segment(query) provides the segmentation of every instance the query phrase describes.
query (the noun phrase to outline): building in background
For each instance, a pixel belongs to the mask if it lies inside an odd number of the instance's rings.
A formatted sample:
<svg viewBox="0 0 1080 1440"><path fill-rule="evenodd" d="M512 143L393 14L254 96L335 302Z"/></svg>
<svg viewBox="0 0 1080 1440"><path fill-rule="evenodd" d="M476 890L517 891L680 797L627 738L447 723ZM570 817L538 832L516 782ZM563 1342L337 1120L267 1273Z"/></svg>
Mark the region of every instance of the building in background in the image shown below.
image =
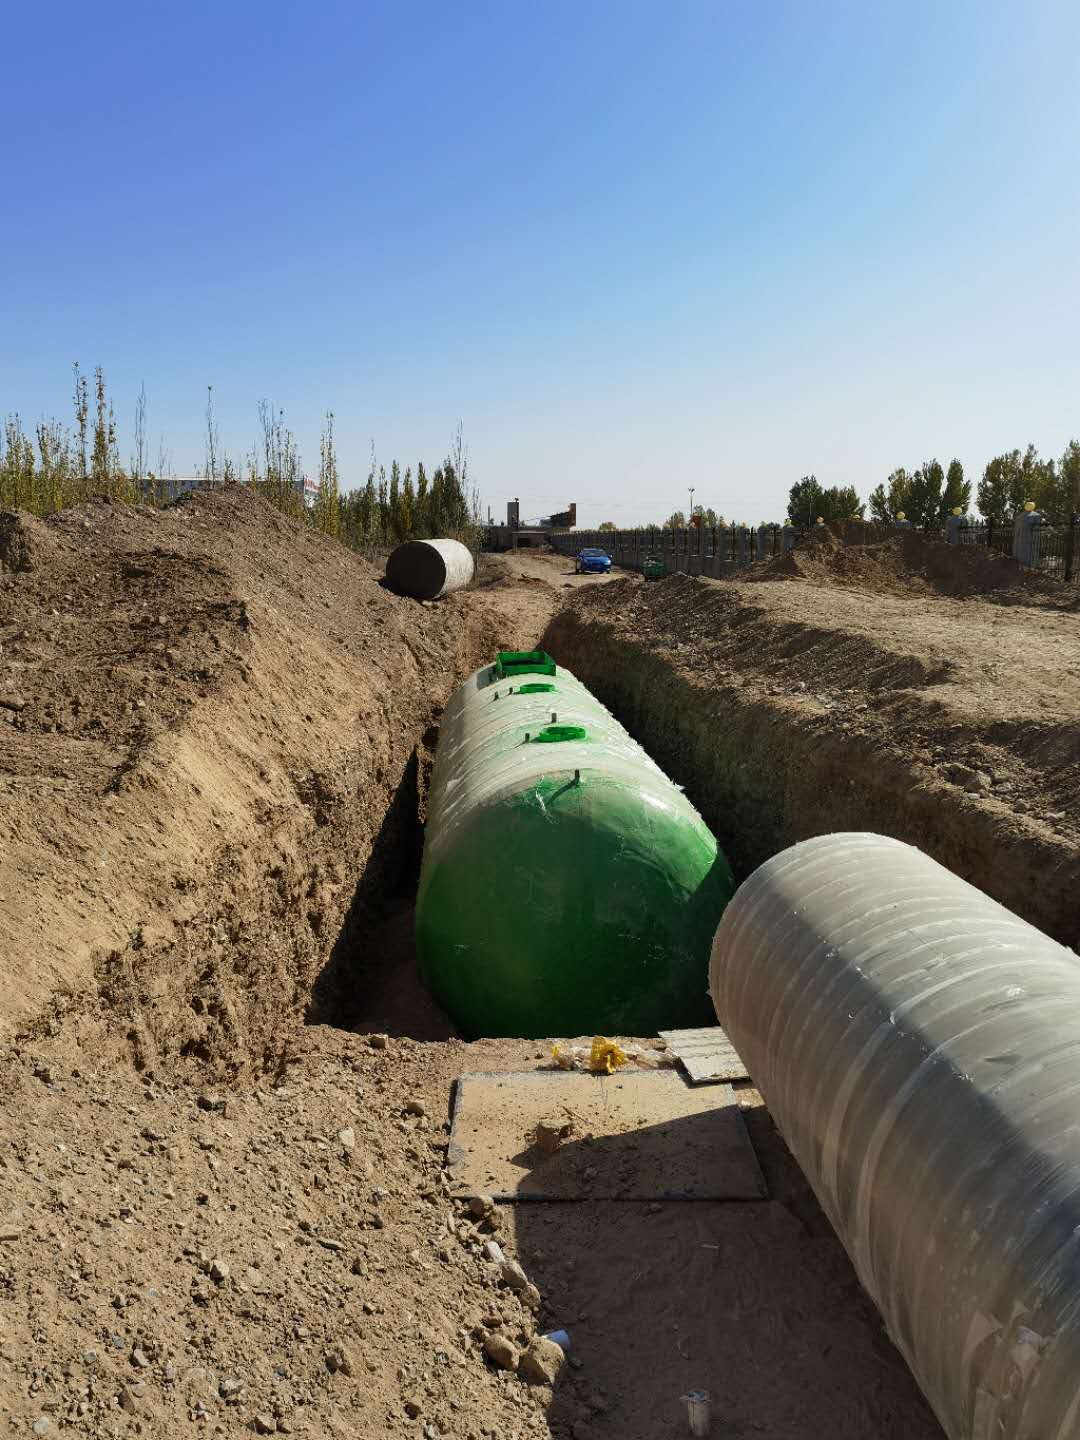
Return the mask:
<svg viewBox="0 0 1080 1440"><path fill-rule="evenodd" d="M576 503L571 503L565 511L522 524L520 518L520 500L516 498L507 503L507 519L505 524L486 526L483 536L483 545L486 550L499 551L522 548L545 548L549 545L553 534L573 529L576 525Z"/></svg>
<svg viewBox="0 0 1080 1440"><path fill-rule="evenodd" d="M225 483L220 480L210 480L201 475L188 477L147 478L140 482L141 491L145 497L158 503L170 503L197 489L219 488ZM295 484L306 508L313 508L320 490L318 480L305 476ZM235 483L250 484L247 479Z"/></svg>

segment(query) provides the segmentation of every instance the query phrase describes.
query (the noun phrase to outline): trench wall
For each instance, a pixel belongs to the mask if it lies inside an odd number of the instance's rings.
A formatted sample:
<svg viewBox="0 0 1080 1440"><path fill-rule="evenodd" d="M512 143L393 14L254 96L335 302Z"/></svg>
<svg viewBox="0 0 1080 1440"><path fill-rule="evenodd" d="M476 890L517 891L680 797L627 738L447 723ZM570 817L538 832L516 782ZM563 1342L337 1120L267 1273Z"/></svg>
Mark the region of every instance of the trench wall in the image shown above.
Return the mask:
<svg viewBox="0 0 1080 1440"><path fill-rule="evenodd" d="M666 656L632 644L599 620L568 609L553 618L542 644L594 691L696 804L725 850L739 879L779 850L804 838L840 830L866 830L891 835L913 844L1052 936L1075 948L1080 941L1080 919L1075 897L1080 886L1080 864L1073 846L1026 833L971 804L954 788L940 783L867 739L829 732L808 724L779 698L741 693L739 687L696 683Z"/></svg>
<svg viewBox="0 0 1080 1440"><path fill-rule="evenodd" d="M239 1074L280 1068L305 1020L346 1024L365 985L385 904L414 888L421 843L424 770L440 706L458 682L504 645L532 647L551 613L555 592L548 584L517 584L492 567L486 583L425 605L397 596L380 583L382 570L237 486L159 511L97 503L39 521L17 516L2 527L0 547L15 566L0 576L0 730L0 1054L63 1031L86 1056L130 1059L143 1073Z"/></svg>

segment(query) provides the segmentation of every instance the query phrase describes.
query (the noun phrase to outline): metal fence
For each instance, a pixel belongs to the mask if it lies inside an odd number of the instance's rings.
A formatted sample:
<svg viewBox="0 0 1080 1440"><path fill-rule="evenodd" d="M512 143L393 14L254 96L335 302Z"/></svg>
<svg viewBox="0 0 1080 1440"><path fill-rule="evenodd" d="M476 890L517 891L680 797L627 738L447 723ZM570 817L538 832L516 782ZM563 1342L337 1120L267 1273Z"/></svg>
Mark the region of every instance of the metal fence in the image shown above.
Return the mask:
<svg viewBox="0 0 1080 1440"><path fill-rule="evenodd" d="M1011 522L961 527L958 543L985 547L994 553L1012 558L1021 568L1035 571L1066 582L1077 580L1080 567L1078 536L1080 517L1074 515L1067 524L1044 524L1032 529L1018 544Z"/></svg>
<svg viewBox="0 0 1080 1440"><path fill-rule="evenodd" d="M616 566L641 571L647 558L661 561L667 573L678 572L724 578L738 568L759 561L767 561L807 541L812 531L789 524L758 527L701 527L598 531L577 530L552 535L552 545L561 554L574 555L583 548L600 548L610 555ZM846 544L869 544L908 532L952 546L979 547L1013 561L1019 567L1070 583L1080 577L1080 515L1063 524L1043 523L1018 529L1013 521L959 524L953 527L888 527L860 521L843 522L840 537Z"/></svg>
<svg viewBox="0 0 1080 1440"><path fill-rule="evenodd" d="M799 533L793 528L778 526L763 527L690 527L682 529L658 528L624 531L578 531L552 536L552 544L562 554L574 555L582 548L600 548L610 555L615 564L628 569L641 570L647 559L660 559L668 573L682 572L722 578L738 567L777 556L794 543Z"/></svg>

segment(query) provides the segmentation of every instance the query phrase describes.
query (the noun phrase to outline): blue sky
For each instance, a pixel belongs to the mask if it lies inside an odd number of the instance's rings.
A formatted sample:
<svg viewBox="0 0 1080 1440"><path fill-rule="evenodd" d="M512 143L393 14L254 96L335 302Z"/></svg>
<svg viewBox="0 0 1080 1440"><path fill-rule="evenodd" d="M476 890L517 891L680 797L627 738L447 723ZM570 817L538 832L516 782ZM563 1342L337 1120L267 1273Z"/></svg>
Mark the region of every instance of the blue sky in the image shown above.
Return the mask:
<svg viewBox="0 0 1080 1440"><path fill-rule="evenodd" d="M583 522L662 520L696 486L696 500L746 522L781 514L788 486L804 472L866 492L895 466L958 455L972 474L994 453L1030 442L1055 455L1080 428L1080 7L1073 3L612 3L316 4L55 5L8 6L0 106L6 212L0 225L0 411L68 416L71 362L104 367L128 446L135 396L145 381L153 439L163 433L179 474L201 463L206 386L213 383L223 443L238 458L254 441L258 399L282 406L314 471L322 412L334 410L344 477L362 480L372 438L382 459L438 461L461 419L477 486L497 513L515 493L529 516L577 499Z"/></svg>

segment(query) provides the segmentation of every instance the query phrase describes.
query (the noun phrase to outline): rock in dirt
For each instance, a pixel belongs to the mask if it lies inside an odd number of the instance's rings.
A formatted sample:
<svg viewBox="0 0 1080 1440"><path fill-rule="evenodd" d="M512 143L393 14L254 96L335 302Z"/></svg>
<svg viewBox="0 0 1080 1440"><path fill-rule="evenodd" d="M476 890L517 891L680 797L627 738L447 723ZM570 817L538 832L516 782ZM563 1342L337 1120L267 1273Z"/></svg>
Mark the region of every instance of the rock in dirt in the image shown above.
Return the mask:
<svg viewBox="0 0 1080 1440"><path fill-rule="evenodd" d="M547 1156L553 1155L565 1144L574 1139L579 1132L574 1117L563 1114L552 1114L541 1118L530 1137L535 1147L543 1154Z"/></svg>
<svg viewBox="0 0 1080 1440"><path fill-rule="evenodd" d="M529 1283L528 1278L520 1264L513 1260L504 1260L501 1267L501 1277L506 1285L513 1291L523 1291Z"/></svg>
<svg viewBox="0 0 1080 1440"><path fill-rule="evenodd" d="M499 1368L510 1371L517 1371L520 1357L517 1347L505 1336L497 1332L488 1336L484 1342L484 1352L493 1363Z"/></svg>
<svg viewBox="0 0 1080 1440"><path fill-rule="evenodd" d="M554 1342L543 1337L535 1337L520 1358L519 1371L531 1383L554 1385L564 1366L566 1358L561 1348Z"/></svg>
<svg viewBox="0 0 1080 1440"><path fill-rule="evenodd" d="M355 1364L351 1353L343 1344L331 1349L326 1353L325 1360L326 1367L330 1373L339 1373L350 1377L354 1374Z"/></svg>
<svg viewBox="0 0 1080 1440"><path fill-rule="evenodd" d="M29 515L12 511L0 514L0 573L7 571L14 573L31 571L54 559L60 547L46 525L41 521Z"/></svg>

